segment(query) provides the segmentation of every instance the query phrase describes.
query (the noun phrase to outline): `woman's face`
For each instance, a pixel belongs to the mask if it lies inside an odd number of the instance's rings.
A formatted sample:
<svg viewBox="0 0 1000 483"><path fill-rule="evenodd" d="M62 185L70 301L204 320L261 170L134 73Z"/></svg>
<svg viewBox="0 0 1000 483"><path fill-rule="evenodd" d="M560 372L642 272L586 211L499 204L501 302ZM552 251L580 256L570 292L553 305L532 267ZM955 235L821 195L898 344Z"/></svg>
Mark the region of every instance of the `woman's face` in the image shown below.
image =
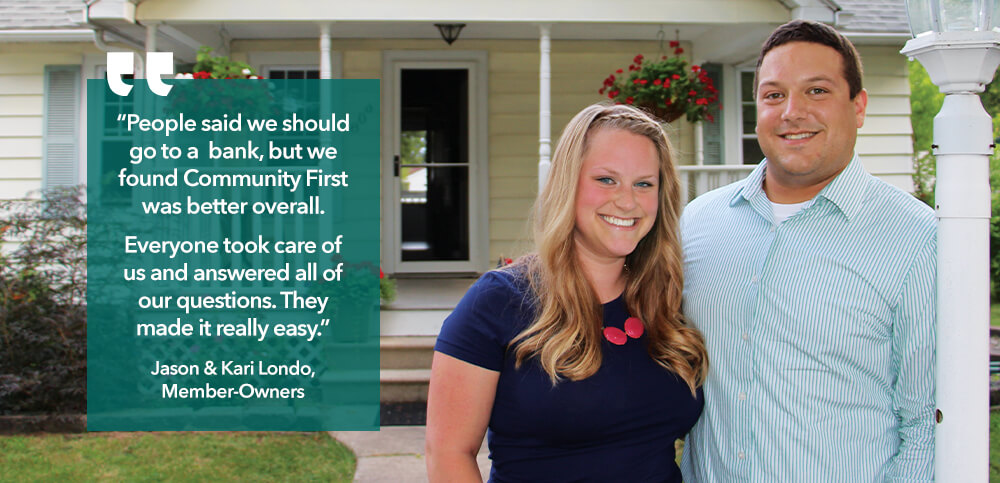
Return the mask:
<svg viewBox="0 0 1000 483"><path fill-rule="evenodd" d="M607 128L592 133L588 149L585 153L576 194L575 240L580 256L596 261L608 261L624 257L633 252L639 242L650 230L657 214L659 193L659 163L655 146L647 137L619 129Z"/></svg>

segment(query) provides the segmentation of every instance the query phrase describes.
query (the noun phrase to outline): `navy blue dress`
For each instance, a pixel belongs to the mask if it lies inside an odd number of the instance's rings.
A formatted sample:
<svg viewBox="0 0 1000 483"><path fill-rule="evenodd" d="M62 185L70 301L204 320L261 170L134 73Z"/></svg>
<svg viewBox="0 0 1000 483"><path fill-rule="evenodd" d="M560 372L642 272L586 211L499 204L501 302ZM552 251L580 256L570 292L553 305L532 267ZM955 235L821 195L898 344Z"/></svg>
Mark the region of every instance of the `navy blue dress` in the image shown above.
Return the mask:
<svg viewBox="0 0 1000 483"><path fill-rule="evenodd" d="M681 482L681 475L675 461L674 441L686 434L700 415L703 405L701 389L694 398L684 380L651 360L645 348L645 337L630 340L623 346L616 346L602 338L603 362L597 373L581 381L563 380L553 387L548 376L532 358L515 371L513 351L508 350L508 343L534 320L526 279L507 271L493 271L487 273L473 285L443 325L434 350L500 374L487 434L492 464L490 482ZM622 328L627 317L623 297L604 304L604 325Z"/></svg>

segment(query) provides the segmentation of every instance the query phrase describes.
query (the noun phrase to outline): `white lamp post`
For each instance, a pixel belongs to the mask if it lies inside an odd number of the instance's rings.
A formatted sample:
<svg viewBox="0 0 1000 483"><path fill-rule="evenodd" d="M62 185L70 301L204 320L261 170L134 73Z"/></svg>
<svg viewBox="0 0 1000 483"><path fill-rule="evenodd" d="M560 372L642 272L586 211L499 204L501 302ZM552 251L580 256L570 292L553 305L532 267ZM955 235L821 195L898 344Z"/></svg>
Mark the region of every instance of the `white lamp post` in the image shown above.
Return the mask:
<svg viewBox="0 0 1000 483"><path fill-rule="evenodd" d="M989 254L988 246L990 209L989 158L993 151L992 124L977 95L992 78L1000 60L1000 35L996 27L1000 17L1000 0L907 0L906 5L913 37L900 53L919 60L935 83L946 96L941 110L934 120L934 142L932 148L937 160L936 209L938 218L936 391L935 476L938 482L986 482L988 478L989 410L988 406Z"/></svg>

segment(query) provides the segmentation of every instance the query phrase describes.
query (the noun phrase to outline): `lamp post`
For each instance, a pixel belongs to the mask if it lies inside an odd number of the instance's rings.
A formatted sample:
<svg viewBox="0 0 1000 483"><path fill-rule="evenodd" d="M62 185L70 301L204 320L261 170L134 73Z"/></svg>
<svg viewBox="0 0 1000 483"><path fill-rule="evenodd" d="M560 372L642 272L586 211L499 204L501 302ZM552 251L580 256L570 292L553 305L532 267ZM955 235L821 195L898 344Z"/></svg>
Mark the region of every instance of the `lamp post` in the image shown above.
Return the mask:
<svg viewBox="0 0 1000 483"><path fill-rule="evenodd" d="M977 95L992 78L1000 60L1000 36L995 28L1000 20L1000 0L907 0L906 5L913 38L907 42L901 53L921 62L932 80L946 96L941 110L934 120L933 152L937 158L936 205L937 219L937 303L935 477L938 482L986 482L988 478L989 409L988 378L989 271L988 246L990 209L989 158L993 151L992 124Z"/></svg>

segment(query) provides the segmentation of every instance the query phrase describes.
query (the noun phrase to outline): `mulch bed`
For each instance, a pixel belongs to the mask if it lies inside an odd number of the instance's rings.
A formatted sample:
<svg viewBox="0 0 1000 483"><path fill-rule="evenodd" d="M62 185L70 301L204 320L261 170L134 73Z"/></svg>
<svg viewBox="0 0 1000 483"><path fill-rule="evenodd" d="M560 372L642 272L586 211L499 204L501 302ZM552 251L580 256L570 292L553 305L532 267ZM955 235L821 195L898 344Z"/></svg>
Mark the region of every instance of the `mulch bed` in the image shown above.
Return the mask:
<svg viewBox="0 0 1000 483"><path fill-rule="evenodd" d="M81 433L86 432L86 415L68 414L61 415L10 415L0 416L0 435L6 435L40 433ZM426 424L426 402L404 402L400 403L382 403L380 409L380 422L382 426L409 426Z"/></svg>
<svg viewBox="0 0 1000 483"><path fill-rule="evenodd" d="M426 425L426 402L398 402L396 403L381 403L380 414L380 422L381 426L405 426Z"/></svg>
<svg viewBox="0 0 1000 483"><path fill-rule="evenodd" d="M79 433L86 432L86 415L68 414L60 415L12 415L0 416L0 435L39 433L43 432L50 433Z"/></svg>

